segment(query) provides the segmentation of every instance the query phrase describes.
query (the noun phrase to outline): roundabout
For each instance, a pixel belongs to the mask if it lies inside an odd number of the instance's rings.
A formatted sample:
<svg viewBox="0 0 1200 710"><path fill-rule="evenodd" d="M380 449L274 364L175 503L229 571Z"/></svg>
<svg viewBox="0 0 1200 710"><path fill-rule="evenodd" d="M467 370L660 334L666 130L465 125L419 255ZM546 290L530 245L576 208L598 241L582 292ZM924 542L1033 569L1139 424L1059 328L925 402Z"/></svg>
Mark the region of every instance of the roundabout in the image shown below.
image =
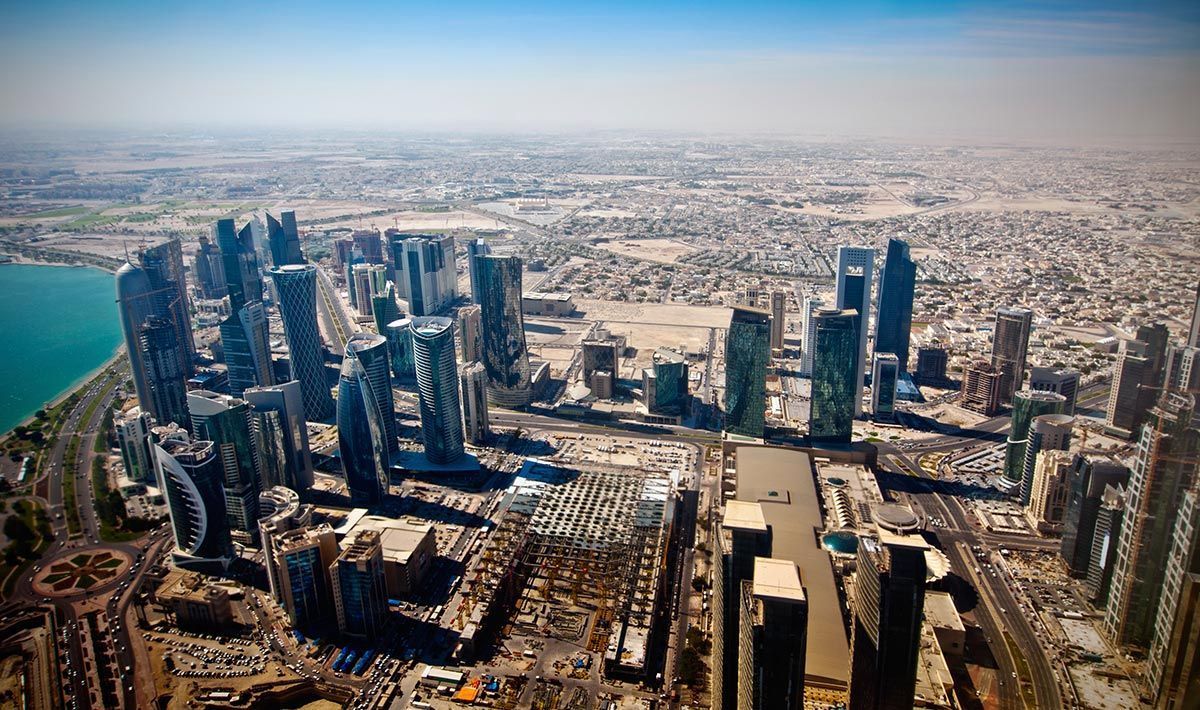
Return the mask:
<svg viewBox="0 0 1200 710"><path fill-rule="evenodd" d="M33 591L39 595L53 597L66 597L86 593L111 583L127 571L131 563L131 557L123 552L111 549L73 552L62 556L45 565L33 579Z"/></svg>

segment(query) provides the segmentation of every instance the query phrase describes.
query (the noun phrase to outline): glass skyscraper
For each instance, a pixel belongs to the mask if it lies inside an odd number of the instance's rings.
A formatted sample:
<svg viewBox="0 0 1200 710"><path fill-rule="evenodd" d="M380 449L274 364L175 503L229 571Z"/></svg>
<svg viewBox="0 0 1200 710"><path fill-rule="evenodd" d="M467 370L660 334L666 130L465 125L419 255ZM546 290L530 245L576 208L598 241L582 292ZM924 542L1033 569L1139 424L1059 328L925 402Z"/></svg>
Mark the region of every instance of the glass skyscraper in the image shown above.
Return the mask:
<svg viewBox="0 0 1200 710"><path fill-rule="evenodd" d="M734 310L726 337L725 350L726 379L725 384L725 431L739 435L760 438L764 436L766 371L770 358L770 315L768 311L738 305Z"/></svg>
<svg viewBox="0 0 1200 710"><path fill-rule="evenodd" d="M371 311L377 333L387 337L387 325L401 318L401 313L396 299L395 284L391 281L387 281L371 298L372 306Z"/></svg>
<svg viewBox="0 0 1200 710"><path fill-rule="evenodd" d="M270 250L273 265L277 268L287 265L305 263L301 251L295 215L294 211L286 211L281 213L281 220L277 220L270 214L266 213L268 246Z"/></svg>
<svg viewBox="0 0 1200 710"><path fill-rule="evenodd" d="M224 273L226 280L231 310L235 312L241 309L246 303L262 300L262 281L252 237L252 229L249 223L240 231L235 231L234 219L222 219L216 223L216 240L222 256Z"/></svg>
<svg viewBox="0 0 1200 710"><path fill-rule="evenodd" d="M916 269L915 263L910 257L909 245L901 239L889 239L878 292L878 306L874 348L875 352L887 352L895 354L902 372L907 372Z"/></svg>
<svg viewBox="0 0 1200 710"><path fill-rule="evenodd" d="M872 392L871 397L873 418L877 421L889 422L895 419L895 404L898 374L900 370L898 358L895 354L876 350L873 361L872 374Z"/></svg>
<svg viewBox="0 0 1200 710"><path fill-rule="evenodd" d="M652 356L651 367L643 371L643 389L647 410L653 413L678 414L683 410L688 398L688 367L685 358L675 351L660 347Z"/></svg>
<svg viewBox="0 0 1200 710"><path fill-rule="evenodd" d="M253 410L255 424L263 450L271 449L275 458L271 485L280 485L306 496L313 484L314 474L304 408L301 383L294 380L272 386L247 389L243 395Z"/></svg>
<svg viewBox="0 0 1200 710"><path fill-rule="evenodd" d="M479 280L483 346L483 362L488 374L489 383L488 394L489 402L501 407L521 407L529 404L533 398L530 366L525 338L522 307L522 260L515 256L480 255L475 257L472 266L478 274Z"/></svg>
<svg viewBox="0 0 1200 710"><path fill-rule="evenodd" d="M139 250L139 259L148 276L156 307L156 313L165 318L174 330L176 340L179 346L178 355L181 370L189 377L195 372L193 363L195 351L187 293L181 244L177 237Z"/></svg>
<svg viewBox="0 0 1200 710"><path fill-rule="evenodd" d="M856 311L858 320L854 326L858 336L858 346L855 364L856 372L856 395L854 399L854 416L862 415L862 392L865 378L867 331L869 321L873 274L874 249L861 247L841 246L838 251L836 290L836 308L843 310L851 309Z"/></svg>
<svg viewBox="0 0 1200 710"><path fill-rule="evenodd" d="M464 455L464 448L455 347L453 321L444 317L418 317L413 319L411 333L418 391L422 431L426 457L433 463L446 463L456 461Z"/></svg>
<svg viewBox="0 0 1200 710"><path fill-rule="evenodd" d="M187 429L191 429L191 420L188 412L186 382L187 375L181 367L181 347L175 329L168 319L161 316L150 316L141 326L139 334L140 357L144 366L149 400L143 403L147 411L152 412L159 423L173 422Z"/></svg>
<svg viewBox="0 0 1200 710"><path fill-rule="evenodd" d="M386 588L383 567L383 557L379 531L360 531L349 546L341 552L331 573L339 632L345 635L370 640L378 638L383 633L387 610Z"/></svg>
<svg viewBox="0 0 1200 710"><path fill-rule="evenodd" d="M235 396L240 396L246 388L257 386L267 386L274 383L274 375L272 367L267 313L261 301L254 301L246 304L219 324L219 330L228 376L230 392Z"/></svg>
<svg viewBox="0 0 1200 710"><path fill-rule="evenodd" d="M465 434L470 442L478 445L486 442L489 434L489 424L486 394L486 370L480 362L476 361L465 364L460 373L460 390Z"/></svg>
<svg viewBox="0 0 1200 710"><path fill-rule="evenodd" d="M322 421L334 416L334 406L328 383L316 313L316 266L309 264L288 264L269 271L277 292L280 312L288 345L292 379L299 381L304 403L304 415L308 420Z"/></svg>
<svg viewBox="0 0 1200 710"><path fill-rule="evenodd" d="M259 501L262 480L258 451L253 433L250 405L244 400L203 390L188 393L188 405L196 438L213 441L222 473L226 511L230 527L243 542L253 541L258 537Z"/></svg>
<svg viewBox="0 0 1200 710"><path fill-rule="evenodd" d="M1010 431L1006 445L1004 469L1003 473L1006 485L1018 485L1022 482L1026 452L1031 424L1035 417L1048 414L1061 414L1065 408L1066 398L1056 393L1043 391L1023 390L1014 394Z"/></svg>
<svg viewBox="0 0 1200 710"><path fill-rule="evenodd" d="M393 375L399 382L411 382L415 376L414 362L412 352L411 319L401 318L388 323L385 331L390 362Z"/></svg>
<svg viewBox="0 0 1200 710"><path fill-rule="evenodd" d="M1022 308L1002 308L997 311L994 328L992 347L992 365L1000 369L1000 398L1002 403L1011 403L1017 391L1022 389L1024 378L1028 345L1032 324L1032 311Z"/></svg>
<svg viewBox="0 0 1200 710"><path fill-rule="evenodd" d="M858 327L862 320L855 309L819 309L812 314L814 323L813 364L809 427L810 440L814 443L848 444L851 439L856 400L861 399L856 368L859 339Z"/></svg>
<svg viewBox="0 0 1200 710"><path fill-rule="evenodd" d="M477 304L481 303L482 291L476 265L474 260L476 256L481 256L491 254L491 247L482 239L468 241L467 246L468 266L472 301Z"/></svg>
<svg viewBox="0 0 1200 710"><path fill-rule="evenodd" d="M457 274L454 261L454 237L449 235L409 235L408 237L395 239L391 244L394 268L398 282L399 295L408 302L410 314L418 316L433 315L450 305L457 297Z"/></svg>
<svg viewBox="0 0 1200 710"><path fill-rule="evenodd" d="M226 570L235 556L226 511L221 464L214 443L209 441L188 442L174 439L169 439L154 446L155 460L171 522L175 545L173 561L177 566L204 571Z"/></svg>
<svg viewBox="0 0 1200 710"><path fill-rule="evenodd" d="M390 456L398 447L395 437L395 419L385 342L382 337L370 334L357 334L347 344L340 377L337 413L339 448L345 478L352 502L357 505L379 503L388 492Z"/></svg>

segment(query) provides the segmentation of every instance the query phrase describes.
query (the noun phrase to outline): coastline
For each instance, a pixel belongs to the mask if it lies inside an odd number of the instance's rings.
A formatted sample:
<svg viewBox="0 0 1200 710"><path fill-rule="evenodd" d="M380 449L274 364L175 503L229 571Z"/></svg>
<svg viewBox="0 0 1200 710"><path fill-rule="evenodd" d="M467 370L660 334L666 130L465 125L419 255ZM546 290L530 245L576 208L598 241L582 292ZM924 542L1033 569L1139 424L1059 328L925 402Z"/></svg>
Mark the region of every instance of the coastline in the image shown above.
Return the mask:
<svg viewBox="0 0 1200 710"><path fill-rule="evenodd" d="M44 266L67 268L94 268L107 273L116 274L116 270L103 267L96 264L72 264L50 261L44 259L27 257L19 254L6 254L3 255L9 257L8 261L0 262L0 266L9 265Z"/></svg>

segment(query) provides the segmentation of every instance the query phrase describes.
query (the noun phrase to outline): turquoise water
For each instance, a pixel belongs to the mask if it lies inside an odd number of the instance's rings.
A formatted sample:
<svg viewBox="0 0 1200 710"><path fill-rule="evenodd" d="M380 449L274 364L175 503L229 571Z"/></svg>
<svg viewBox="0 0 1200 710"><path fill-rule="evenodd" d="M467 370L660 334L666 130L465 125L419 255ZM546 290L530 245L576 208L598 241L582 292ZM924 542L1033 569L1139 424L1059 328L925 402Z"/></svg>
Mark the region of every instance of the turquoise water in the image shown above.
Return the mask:
<svg viewBox="0 0 1200 710"><path fill-rule="evenodd" d="M852 555L856 554L858 545L858 538L855 534L844 531L838 531L825 534L822 538L822 543L825 548L831 551L843 554Z"/></svg>
<svg viewBox="0 0 1200 710"><path fill-rule="evenodd" d="M101 365L112 355L122 340L115 298L114 276L100 269L16 264L0 264L0 432L6 432Z"/></svg>

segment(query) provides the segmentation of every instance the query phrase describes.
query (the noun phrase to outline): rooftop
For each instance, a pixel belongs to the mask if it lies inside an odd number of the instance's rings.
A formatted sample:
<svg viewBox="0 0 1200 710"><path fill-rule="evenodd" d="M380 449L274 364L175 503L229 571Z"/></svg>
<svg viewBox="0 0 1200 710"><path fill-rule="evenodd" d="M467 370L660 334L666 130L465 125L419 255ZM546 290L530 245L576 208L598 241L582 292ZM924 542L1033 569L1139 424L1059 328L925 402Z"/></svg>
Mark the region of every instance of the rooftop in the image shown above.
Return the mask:
<svg viewBox="0 0 1200 710"><path fill-rule="evenodd" d="M726 506L723 522L723 526L728 529L747 530L766 532L767 528L762 507L758 502L748 502L736 500L730 500Z"/></svg>
<svg viewBox="0 0 1200 710"><path fill-rule="evenodd" d="M754 561L753 595L757 598L804 602L806 598L796 565L788 560L756 557Z"/></svg>

